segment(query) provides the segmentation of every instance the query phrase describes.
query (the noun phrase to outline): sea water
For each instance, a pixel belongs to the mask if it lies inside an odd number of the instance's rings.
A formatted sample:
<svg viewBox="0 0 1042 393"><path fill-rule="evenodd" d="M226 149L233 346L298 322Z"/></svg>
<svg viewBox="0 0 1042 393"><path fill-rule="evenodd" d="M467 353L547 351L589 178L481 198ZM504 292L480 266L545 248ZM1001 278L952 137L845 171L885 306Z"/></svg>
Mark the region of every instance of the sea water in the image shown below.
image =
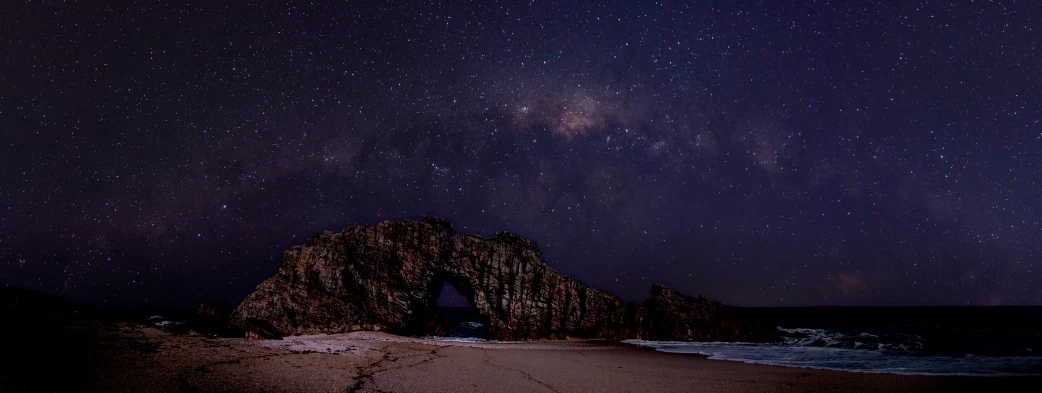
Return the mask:
<svg viewBox="0 0 1042 393"><path fill-rule="evenodd" d="M793 308L748 309L762 320L776 323L783 337L781 342L770 344L704 342L676 342L629 340L624 342L666 352L704 355L710 359L782 366L873 373L937 375L1009 376L1014 375L1042 375L1042 308L1036 307L830 307L816 308Z"/></svg>
<svg viewBox="0 0 1042 393"><path fill-rule="evenodd" d="M727 360L770 365L856 372L931 375L966 375L987 376L1042 375L1042 356L980 356L971 354L957 355L935 355L879 349L861 348L818 347L787 342L779 344L725 343L713 342L676 342L627 340L626 343L653 348L662 352L695 354L702 355L714 360Z"/></svg>

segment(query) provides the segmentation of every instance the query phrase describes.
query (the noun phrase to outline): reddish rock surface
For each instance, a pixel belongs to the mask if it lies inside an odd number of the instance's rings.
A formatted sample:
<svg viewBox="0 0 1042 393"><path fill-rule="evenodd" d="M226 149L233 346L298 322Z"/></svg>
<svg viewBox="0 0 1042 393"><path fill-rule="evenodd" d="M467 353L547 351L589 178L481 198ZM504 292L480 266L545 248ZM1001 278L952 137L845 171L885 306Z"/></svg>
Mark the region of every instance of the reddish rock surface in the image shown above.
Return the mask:
<svg viewBox="0 0 1042 393"><path fill-rule="evenodd" d="M732 308L713 302L713 306L683 305L692 298L674 296L671 290L660 301L658 295L643 306L624 302L610 293L592 288L547 266L536 243L504 231L487 239L479 236L457 234L449 220L428 217L420 221L383 222L374 226L351 226L340 232L314 236L305 243L285 252L277 274L258 286L231 315L231 324L249 331L261 320L282 335L348 332L362 330L380 330L409 335L438 334L444 327L436 302L444 282L449 282L471 301L481 318L490 339L509 340L577 337L736 340L768 335L744 330L745 324L730 322ZM729 319L708 325L718 314Z"/></svg>

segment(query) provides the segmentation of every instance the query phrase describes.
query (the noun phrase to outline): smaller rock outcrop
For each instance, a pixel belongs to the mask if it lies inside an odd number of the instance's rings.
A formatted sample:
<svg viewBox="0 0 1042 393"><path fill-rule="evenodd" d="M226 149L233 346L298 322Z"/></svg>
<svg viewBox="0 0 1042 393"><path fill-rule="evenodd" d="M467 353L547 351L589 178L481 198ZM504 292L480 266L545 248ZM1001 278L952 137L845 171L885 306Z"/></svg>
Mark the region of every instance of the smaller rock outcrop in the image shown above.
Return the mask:
<svg viewBox="0 0 1042 393"><path fill-rule="evenodd" d="M652 288L652 298L648 299L636 313L635 319L639 325L639 330L636 336L642 339L668 341L723 341L770 342L778 340L777 330L760 322L746 313L744 309L723 304L701 296L696 298L674 291L663 285L655 284Z"/></svg>
<svg viewBox="0 0 1042 393"><path fill-rule="evenodd" d="M79 312L81 307L73 302L45 293L9 286L0 286L0 311L10 322L22 317L62 317L71 315Z"/></svg>
<svg viewBox="0 0 1042 393"><path fill-rule="evenodd" d="M191 329L199 333L223 336L231 334L233 329L228 323L233 308L220 301L208 301L203 302L193 318L191 322Z"/></svg>

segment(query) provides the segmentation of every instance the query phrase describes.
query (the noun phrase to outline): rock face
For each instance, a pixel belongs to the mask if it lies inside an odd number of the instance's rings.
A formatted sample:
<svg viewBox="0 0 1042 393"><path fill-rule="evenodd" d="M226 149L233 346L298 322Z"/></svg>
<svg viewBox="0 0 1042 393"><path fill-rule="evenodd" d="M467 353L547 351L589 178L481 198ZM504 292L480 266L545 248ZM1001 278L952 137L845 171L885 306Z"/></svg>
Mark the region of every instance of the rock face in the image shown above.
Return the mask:
<svg viewBox="0 0 1042 393"><path fill-rule="evenodd" d="M662 287L661 293L643 306L625 303L612 294L592 288L547 266L536 243L504 231L488 239L474 235L457 234L449 220L427 217L421 221L384 222L373 226L350 226L342 232L314 236L305 243L285 252L277 274L259 285L231 314L231 324L252 333L262 321L282 335L349 332L360 330L380 330L409 335L437 334L444 329L444 317L437 313L437 298L445 281L457 288L475 306L490 339L507 340L577 337L683 339L689 338L742 340L760 336L744 330L726 330L743 324L722 322L703 332L715 314L732 308L712 301L713 307L683 304L690 299Z"/></svg>

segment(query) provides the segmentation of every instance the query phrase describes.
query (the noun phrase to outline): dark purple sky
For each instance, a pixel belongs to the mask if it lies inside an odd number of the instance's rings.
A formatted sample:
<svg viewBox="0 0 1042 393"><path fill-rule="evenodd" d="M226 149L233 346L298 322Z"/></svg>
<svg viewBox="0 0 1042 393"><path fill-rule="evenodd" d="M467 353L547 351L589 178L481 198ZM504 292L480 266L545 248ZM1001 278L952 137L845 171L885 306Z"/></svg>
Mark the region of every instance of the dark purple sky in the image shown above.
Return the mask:
<svg viewBox="0 0 1042 393"><path fill-rule="evenodd" d="M436 215L452 219L460 232L514 231L539 243L550 266L629 300L643 300L654 282L739 305L887 305L1042 304L1042 45L1042 7L1036 2L781 2L620 3L606 6L567 2L507 2L462 5L367 2L266 2L255 6L176 2L108 3L10 1L0 7L0 281L96 304L193 304L210 297L236 303L275 270L282 251L317 231L342 229L345 225Z"/></svg>

